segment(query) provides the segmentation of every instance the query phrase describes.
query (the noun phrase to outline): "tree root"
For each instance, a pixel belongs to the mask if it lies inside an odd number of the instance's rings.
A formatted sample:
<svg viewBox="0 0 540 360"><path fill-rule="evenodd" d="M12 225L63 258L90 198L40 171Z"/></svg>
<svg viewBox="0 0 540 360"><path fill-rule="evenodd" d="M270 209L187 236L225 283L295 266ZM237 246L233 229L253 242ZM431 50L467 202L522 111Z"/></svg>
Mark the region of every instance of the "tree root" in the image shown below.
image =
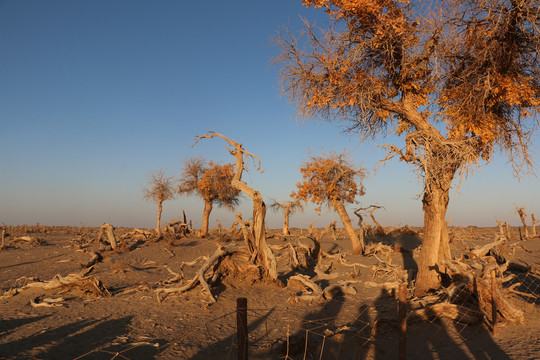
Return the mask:
<svg viewBox="0 0 540 360"><path fill-rule="evenodd" d="M184 285L180 287L164 288L159 288L155 290L158 302L162 302L170 293L184 293L194 288L199 284L203 287L203 291L210 299L212 303L215 303L215 299L211 292L210 287L205 278L206 272L211 269L213 265L223 257L231 254L238 251L237 250L224 247L220 247L206 260L193 278ZM195 263L202 258L200 258L190 263Z"/></svg>

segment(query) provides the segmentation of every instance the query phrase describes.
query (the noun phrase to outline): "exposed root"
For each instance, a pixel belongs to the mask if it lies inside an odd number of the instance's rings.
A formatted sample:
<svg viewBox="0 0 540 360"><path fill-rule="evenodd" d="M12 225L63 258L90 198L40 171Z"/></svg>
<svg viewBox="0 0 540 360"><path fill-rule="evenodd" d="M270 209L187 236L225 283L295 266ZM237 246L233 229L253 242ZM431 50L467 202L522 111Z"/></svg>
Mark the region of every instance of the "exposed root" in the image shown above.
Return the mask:
<svg viewBox="0 0 540 360"><path fill-rule="evenodd" d="M64 277L57 275L51 280L42 282L41 281L31 282L19 288L9 290L5 292L0 298L5 298L17 295L19 293L25 290L39 288L39 289L48 290L60 288L60 293L74 289L82 291L84 295L94 297L107 297L111 295L109 291L104 287L100 280L92 276L86 276L92 271L93 267L82 269L82 272L69 274Z"/></svg>
<svg viewBox="0 0 540 360"><path fill-rule="evenodd" d="M159 288L155 290L158 301L159 302L163 301L168 294L175 293L183 293L189 291L199 284L203 287L203 292L209 297L212 303L216 301L211 292L210 287L205 279L206 272L211 269L211 267L223 257L231 254L237 251L226 247L220 247L215 251L213 255L208 258L198 271L196 275L186 284L180 287L166 288ZM160 296L164 294L163 298Z"/></svg>

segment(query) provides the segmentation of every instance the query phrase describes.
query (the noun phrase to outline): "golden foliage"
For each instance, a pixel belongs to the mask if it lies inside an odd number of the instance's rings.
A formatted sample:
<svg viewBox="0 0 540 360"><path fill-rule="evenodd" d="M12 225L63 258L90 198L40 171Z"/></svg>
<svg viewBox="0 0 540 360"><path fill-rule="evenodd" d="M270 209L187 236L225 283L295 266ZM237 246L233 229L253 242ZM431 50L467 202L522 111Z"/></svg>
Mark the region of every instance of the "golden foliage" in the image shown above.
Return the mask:
<svg viewBox="0 0 540 360"><path fill-rule="evenodd" d="M312 156L310 160L303 164L300 170L302 174L303 181L297 184L298 191L292 193L291 197L301 201L311 201L318 205L317 211L320 212L322 204L337 201L344 203L354 203L356 196L360 196L365 194L364 188L360 181L365 177L365 173L363 169L356 170L349 162L346 158L344 154L331 154L327 156Z"/></svg>
<svg viewBox="0 0 540 360"><path fill-rule="evenodd" d="M206 201L214 202L221 206L232 208L238 204L240 195L240 191L231 186L231 182L234 176L234 167L231 163L223 165L210 161L207 165L202 158L193 158L186 161L182 176L178 190L179 194L189 194L194 192Z"/></svg>
<svg viewBox="0 0 540 360"><path fill-rule="evenodd" d="M351 122L349 129L367 137L394 132L398 135L417 131L435 147L442 147L459 142L470 148L462 166L473 166L480 159L489 160L496 147L506 150L512 161L529 165L528 142L538 120L534 117L540 110L540 30L538 24L539 4L537 0L514 1L510 0L455 0L427 3L404 0L302 0L304 6L324 9L330 16L331 24L327 30L316 29L306 21L304 31L298 34L279 35L276 41L283 51L276 61L282 65L283 88L298 105L299 115Z"/></svg>

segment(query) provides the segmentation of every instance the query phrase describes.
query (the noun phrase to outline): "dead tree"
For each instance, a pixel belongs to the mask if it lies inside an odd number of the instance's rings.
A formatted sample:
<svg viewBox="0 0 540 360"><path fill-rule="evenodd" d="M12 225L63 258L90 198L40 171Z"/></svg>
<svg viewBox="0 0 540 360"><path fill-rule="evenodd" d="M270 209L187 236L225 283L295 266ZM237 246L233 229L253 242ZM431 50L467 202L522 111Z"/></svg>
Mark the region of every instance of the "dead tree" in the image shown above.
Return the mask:
<svg viewBox="0 0 540 360"><path fill-rule="evenodd" d="M519 215L523 225L524 231L524 239L528 239L529 237L528 228L526 222L526 216L525 209L523 208L516 208L516 211L518 215Z"/></svg>
<svg viewBox="0 0 540 360"><path fill-rule="evenodd" d="M361 211L367 211L369 214L372 220L375 225L375 235L378 236L385 236L386 234L384 230L381 225L377 222L374 216L374 211L378 209L383 208L384 210L384 207L377 205L372 205L363 208L359 208L354 211L355 215L359 217L359 221L358 223L360 228L363 230L363 219L361 215L360 214Z"/></svg>
<svg viewBox="0 0 540 360"><path fill-rule="evenodd" d="M285 236L290 236L289 225L289 220L290 214L294 213L297 210L303 211L303 206L299 200L293 201L286 201L281 203L274 200L270 206L272 210L282 209L284 213L284 217L283 234Z"/></svg>
<svg viewBox="0 0 540 360"><path fill-rule="evenodd" d="M532 236L533 238L537 236L536 229L536 224L540 223L539 222L535 217L535 215L533 214L531 214L532 230Z"/></svg>
<svg viewBox="0 0 540 360"><path fill-rule="evenodd" d="M150 174L150 179L148 187L144 189L144 199L158 204L158 208L156 230L158 240L162 237L161 228L161 223L162 205L164 201L174 198L174 190L173 192L174 181L172 177L167 177L164 171L160 170Z"/></svg>
<svg viewBox="0 0 540 360"><path fill-rule="evenodd" d="M242 144L228 138L221 134L211 131L206 134L195 138L195 142L193 146L203 139L208 138L220 137L227 142L226 146L229 152L235 159L235 172L231 184L235 188L249 196L253 202L253 210L251 234L253 238L254 248L251 257L254 263L262 267L269 278L276 281L278 274L277 269L277 261L267 242L265 230L265 225L266 205L260 193L249 186L242 179L242 175L245 168L244 158L247 163L250 158L255 162L256 159L258 163L257 171L262 172L260 161L258 157L244 149Z"/></svg>
<svg viewBox="0 0 540 360"><path fill-rule="evenodd" d="M114 233L114 228L111 224L105 223L104 223L100 229L100 233L96 239L98 242L105 239L106 237L111 247L115 252L117 249L117 242L116 237Z"/></svg>
<svg viewBox="0 0 540 360"><path fill-rule="evenodd" d="M504 229L504 225L503 221L499 220L496 217L496 221L497 223L499 228L499 232L501 237L504 238L508 239L508 237L505 233Z"/></svg>

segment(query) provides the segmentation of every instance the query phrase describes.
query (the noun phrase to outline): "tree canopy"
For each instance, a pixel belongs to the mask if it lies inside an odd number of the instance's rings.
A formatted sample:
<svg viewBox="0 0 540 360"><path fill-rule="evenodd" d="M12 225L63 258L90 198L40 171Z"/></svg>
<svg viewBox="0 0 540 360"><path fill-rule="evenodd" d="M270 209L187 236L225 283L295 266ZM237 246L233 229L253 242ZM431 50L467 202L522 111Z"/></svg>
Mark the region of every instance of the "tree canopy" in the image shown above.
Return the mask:
<svg viewBox="0 0 540 360"><path fill-rule="evenodd" d="M331 205L332 201L336 200L343 203L354 203L356 196L364 195L365 191L361 181L365 176L364 169L355 169L346 158L344 154L329 154L331 155L312 156L309 161L305 162L300 169L303 181L297 184L298 191L292 193L291 197L301 201L311 201L318 205L317 211L320 211L322 205Z"/></svg>
<svg viewBox="0 0 540 360"><path fill-rule="evenodd" d="M211 161L207 164L203 158L191 158L186 161L178 190L179 194L190 194L195 193L205 200L232 209L239 203L240 191L230 185L234 175L234 167L231 163L222 165Z"/></svg>

